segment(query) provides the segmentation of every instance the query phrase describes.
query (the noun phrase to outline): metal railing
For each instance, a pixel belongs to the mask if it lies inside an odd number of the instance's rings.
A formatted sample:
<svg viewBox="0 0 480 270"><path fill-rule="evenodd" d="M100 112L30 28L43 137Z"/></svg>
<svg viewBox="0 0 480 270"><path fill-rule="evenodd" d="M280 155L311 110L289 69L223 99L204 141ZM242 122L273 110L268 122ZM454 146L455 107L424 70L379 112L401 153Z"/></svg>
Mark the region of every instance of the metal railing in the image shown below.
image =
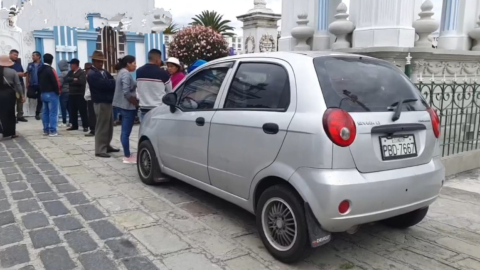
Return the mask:
<svg viewBox="0 0 480 270"><path fill-rule="evenodd" d="M420 83L415 84L431 107L435 109L439 116L441 124L440 151L443 157L479 149L480 131L480 84L474 83L473 84L467 83L460 84L456 83L444 83L440 84L434 83Z"/></svg>

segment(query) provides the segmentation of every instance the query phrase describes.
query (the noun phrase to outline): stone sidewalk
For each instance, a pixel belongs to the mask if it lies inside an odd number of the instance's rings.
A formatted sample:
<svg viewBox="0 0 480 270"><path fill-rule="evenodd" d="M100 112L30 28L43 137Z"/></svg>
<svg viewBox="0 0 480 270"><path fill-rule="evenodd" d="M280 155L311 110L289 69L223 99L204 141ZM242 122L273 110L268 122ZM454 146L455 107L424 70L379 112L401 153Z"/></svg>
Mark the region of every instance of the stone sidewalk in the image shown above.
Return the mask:
<svg viewBox="0 0 480 270"><path fill-rule="evenodd" d="M293 265L285 265L273 259L264 248L256 233L254 216L233 205L179 181L153 187L142 185L137 176L136 166L122 164L120 155L110 159L94 158L93 138L86 138L82 132L68 132L60 130L62 136L53 138L43 137L39 122L31 119L29 123L21 123L17 127L22 135L20 139L0 141L0 262L0 269L32 269L65 270L74 269L97 270L109 269L149 270L153 269L170 270L259 270L268 269L275 270L394 269L440 270L467 269L480 269L480 171L470 172L447 182L438 201L432 206L427 219L416 227L403 231L389 229L379 225L366 225L355 235L335 234L333 241L324 247L315 250L303 262ZM136 146L138 126L131 137L132 149ZM116 128L113 145L119 147L119 128Z"/></svg>

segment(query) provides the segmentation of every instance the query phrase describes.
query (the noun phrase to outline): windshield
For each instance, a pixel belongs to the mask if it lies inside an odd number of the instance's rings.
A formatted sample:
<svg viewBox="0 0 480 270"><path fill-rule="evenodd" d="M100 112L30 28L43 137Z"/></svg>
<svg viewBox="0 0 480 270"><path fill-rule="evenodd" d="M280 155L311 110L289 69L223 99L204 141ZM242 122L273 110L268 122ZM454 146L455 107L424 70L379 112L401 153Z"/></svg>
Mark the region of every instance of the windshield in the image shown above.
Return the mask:
<svg viewBox="0 0 480 270"><path fill-rule="evenodd" d="M369 58L345 56L318 57L314 59L314 64L327 107L330 108L334 107L341 108L349 112L380 112L393 111L392 106L397 105L399 101L406 100L410 100L401 105L403 111L421 111L427 109L427 104L425 103L418 90L405 75L394 66L384 61Z"/></svg>

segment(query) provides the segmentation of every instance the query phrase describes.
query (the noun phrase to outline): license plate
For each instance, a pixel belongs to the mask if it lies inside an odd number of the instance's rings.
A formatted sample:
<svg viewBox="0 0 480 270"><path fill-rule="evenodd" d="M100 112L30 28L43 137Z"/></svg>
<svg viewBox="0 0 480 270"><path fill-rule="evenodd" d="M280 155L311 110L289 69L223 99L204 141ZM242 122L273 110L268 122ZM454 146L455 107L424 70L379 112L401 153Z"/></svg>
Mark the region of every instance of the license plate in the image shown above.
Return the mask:
<svg viewBox="0 0 480 270"><path fill-rule="evenodd" d="M417 157L417 151L416 146L415 139L414 135L399 135L397 136L386 136L380 137L380 144L382 156L383 160L390 160L407 158L412 157Z"/></svg>

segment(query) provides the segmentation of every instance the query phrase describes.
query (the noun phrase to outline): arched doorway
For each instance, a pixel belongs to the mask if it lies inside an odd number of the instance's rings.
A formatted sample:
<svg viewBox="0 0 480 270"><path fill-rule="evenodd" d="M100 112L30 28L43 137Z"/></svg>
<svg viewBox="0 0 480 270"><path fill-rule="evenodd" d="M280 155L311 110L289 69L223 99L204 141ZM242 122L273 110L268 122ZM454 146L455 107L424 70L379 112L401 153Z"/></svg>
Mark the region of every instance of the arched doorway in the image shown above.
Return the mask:
<svg viewBox="0 0 480 270"><path fill-rule="evenodd" d="M116 73L115 66L119 57L122 57L125 53L125 34L109 26L100 29L97 41L97 48L95 49L102 51L104 55L107 60L105 64L105 70L112 74Z"/></svg>

